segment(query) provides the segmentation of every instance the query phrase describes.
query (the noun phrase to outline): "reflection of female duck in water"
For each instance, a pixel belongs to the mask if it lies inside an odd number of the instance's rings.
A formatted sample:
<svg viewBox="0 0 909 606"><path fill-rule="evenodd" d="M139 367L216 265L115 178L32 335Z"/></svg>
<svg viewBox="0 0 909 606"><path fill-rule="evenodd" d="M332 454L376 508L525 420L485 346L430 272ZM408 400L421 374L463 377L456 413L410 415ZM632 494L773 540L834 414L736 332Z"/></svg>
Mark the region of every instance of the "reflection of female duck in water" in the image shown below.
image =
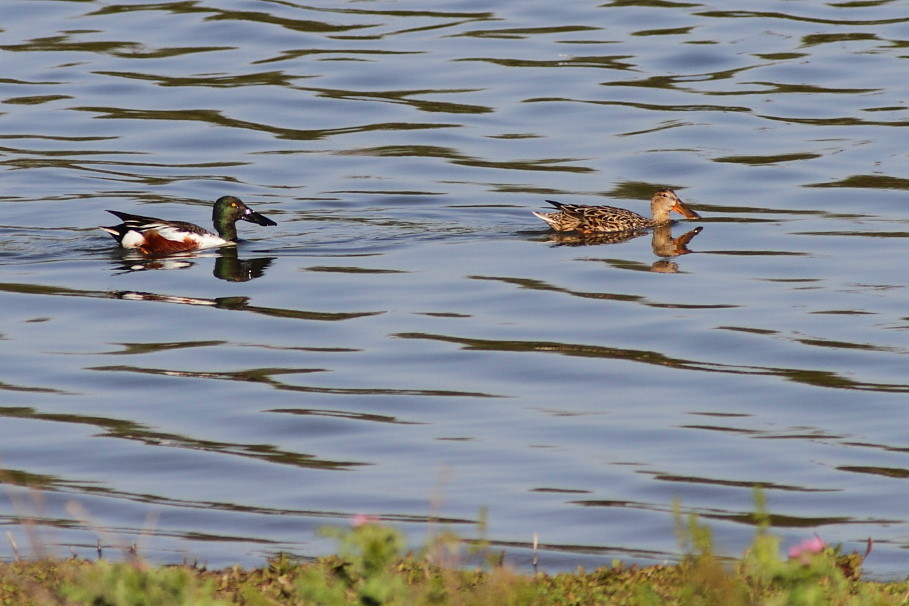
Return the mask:
<svg viewBox="0 0 909 606"><path fill-rule="evenodd" d="M636 231L670 223L669 213L675 211L690 219L701 219L700 215L687 206L671 189L659 189L651 199L651 219L628 210L609 206L594 206L565 204L549 200L547 201L558 209L555 213L547 213L533 212L533 214L548 223L554 230L584 233L600 233Z"/></svg>
<svg viewBox="0 0 909 606"><path fill-rule="evenodd" d="M586 234L574 232L557 232L550 235L548 241L557 246L589 246L609 244L619 244L646 235L645 231L626 231L624 232L611 232ZM673 238L670 225L657 225L652 230L652 247L654 254L660 257L674 257L692 252L687 246L694 237L701 233L703 227L699 227Z"/></svg>

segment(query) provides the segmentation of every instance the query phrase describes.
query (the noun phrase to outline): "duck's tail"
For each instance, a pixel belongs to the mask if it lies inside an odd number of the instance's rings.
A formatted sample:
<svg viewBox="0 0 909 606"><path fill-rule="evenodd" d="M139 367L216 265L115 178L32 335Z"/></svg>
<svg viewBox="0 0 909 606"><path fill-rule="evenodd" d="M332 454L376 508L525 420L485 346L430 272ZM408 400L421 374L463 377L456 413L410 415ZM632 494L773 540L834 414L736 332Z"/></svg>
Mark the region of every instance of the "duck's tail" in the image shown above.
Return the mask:
<svg viewBox="0 0 909 606"><path fill-rule="evenodd" d="M541 219L551 226L555 227L557 221L555 217L556 213L544 213L535 211L531 211L533 215Z"/></svg>

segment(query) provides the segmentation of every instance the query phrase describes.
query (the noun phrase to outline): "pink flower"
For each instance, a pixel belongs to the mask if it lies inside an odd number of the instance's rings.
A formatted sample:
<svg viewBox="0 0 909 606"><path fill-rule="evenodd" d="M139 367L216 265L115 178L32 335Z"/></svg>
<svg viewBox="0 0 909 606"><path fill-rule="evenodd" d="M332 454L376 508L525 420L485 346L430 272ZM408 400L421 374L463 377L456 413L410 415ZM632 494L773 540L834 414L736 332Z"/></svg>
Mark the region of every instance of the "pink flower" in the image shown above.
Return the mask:
<svg viewBox="0 0 909 606"><path fill-rule="evenodd" d="M812 554L817 554L822 552L827 547L827 543L822 540L819 536L815 535L813 538L807 539L790 548L788 554L790 559L795 559Z"/></svg>
<svg viewBox="0 0 909 606"><path fill-rule="evenodd" d="M372 523L378 523L381 519L377 516L365 514L358 514L352 517L351 523L351 527L358 528L364 525Z"/></svg>

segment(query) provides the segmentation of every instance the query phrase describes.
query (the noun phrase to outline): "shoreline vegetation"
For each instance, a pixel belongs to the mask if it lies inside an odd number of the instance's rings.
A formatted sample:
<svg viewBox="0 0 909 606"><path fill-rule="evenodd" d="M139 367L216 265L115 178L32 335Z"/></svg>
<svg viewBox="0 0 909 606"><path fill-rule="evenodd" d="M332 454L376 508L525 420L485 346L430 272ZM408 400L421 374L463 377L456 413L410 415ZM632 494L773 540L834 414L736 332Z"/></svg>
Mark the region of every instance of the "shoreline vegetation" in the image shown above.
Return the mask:
<svg viewBox="0 0 909 606"><path fill-rule="evenodd" d="M865 553L844 554L815 535L781 555L779 538L771 534L760 491L757 493L757 530L752 544L737 561L715 555L710 529L693 516L683 517L676 505L677 537L685 555L676 563L646 566L626 565L616 560L611 567L557 574L519 572L502 565L501 554L490 552L487 544L472 545L468 554L464 542L452 534L442 533L417 552L408 552L403 534L370 516L356 516L349 528L328 528L324 532L338 541L337 554L302 563L286 555L277 556L259 568L248 570L236 566L213 571L193 565L150 565L128 549L120 561L42 558L0 563L0 605L182 606L385 605L458 605L550 605L554 606L609 605L656 606L668 605L783 606L906 604L909 600L909 581L880 582L861 579L861 565L873 548L870 538ZM484 562L470 570L462 563L466 557Z"/></svg>

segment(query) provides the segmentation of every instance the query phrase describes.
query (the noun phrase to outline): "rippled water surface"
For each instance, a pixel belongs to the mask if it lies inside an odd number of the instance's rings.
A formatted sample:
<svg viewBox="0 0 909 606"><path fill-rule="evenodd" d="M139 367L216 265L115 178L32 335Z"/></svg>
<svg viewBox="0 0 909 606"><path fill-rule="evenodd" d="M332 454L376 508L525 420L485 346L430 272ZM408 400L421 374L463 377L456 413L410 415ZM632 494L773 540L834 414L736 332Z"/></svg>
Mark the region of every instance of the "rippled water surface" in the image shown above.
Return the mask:
<svg viewBox="0 0 909 606"><path fill-rule="evenodd" d="M652 563L676 557L672 502L709 520L722 553L738 554L752 536L753 485L762 484L784 546L815 533L849 551L876 541L866 567L875 575L904 576L909 568L909 442L902 414L909 403L907 277L903 267L909 245L908 81L909 17L900 2L737 2L347 1L303 3L276 0L155 2L5 0L0 23L0 172L0 476L6 488L0 520L26 550L23 516L38 519L43 543L86 555L135 542L153 560L255 565L279 550L309 557L333 548L314 531L362 513L380 516L418 541L445 523L463 537L488 536L518 568L529 566L532 533L542 542L541 565L548 570L608 564L614 557ZM121 253L98 225L111 225L110 209L208 224L212 200L234 194L279 223L275 228L241 223L238 248L147 260ZM548 199L618 205L646 214L653 190L669 185L704 218L628 239L558 237L533 215Z"/></svg>

